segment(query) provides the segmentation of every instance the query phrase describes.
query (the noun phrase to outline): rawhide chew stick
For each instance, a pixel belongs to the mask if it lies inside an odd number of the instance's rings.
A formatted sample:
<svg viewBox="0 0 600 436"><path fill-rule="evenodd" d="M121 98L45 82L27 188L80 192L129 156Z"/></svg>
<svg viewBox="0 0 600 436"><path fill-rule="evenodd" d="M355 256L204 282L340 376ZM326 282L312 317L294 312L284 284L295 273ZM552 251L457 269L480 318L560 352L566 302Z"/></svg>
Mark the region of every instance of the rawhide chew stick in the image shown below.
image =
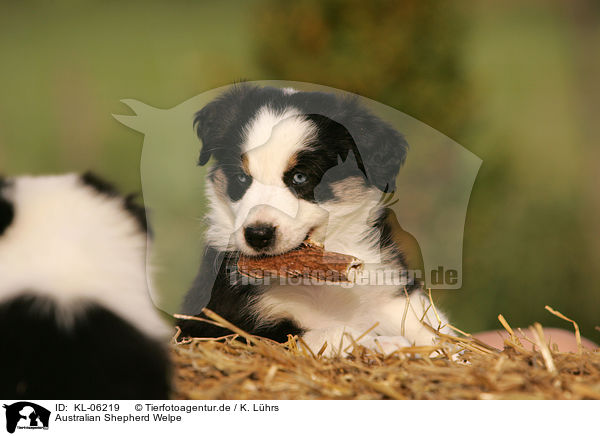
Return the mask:
<svg viewBox="0 0 600 436"><path fill-rule="evenodd" d="M304 278L335 283L340 282L355 282L358 274L362 271L363 263L355 257L339 253L326 251L319 245L312 243L304 243L299 248L280 255L272 256L252 256L240 255L238 262L238 269L241 274L258 279L267 277Z"/></svg>

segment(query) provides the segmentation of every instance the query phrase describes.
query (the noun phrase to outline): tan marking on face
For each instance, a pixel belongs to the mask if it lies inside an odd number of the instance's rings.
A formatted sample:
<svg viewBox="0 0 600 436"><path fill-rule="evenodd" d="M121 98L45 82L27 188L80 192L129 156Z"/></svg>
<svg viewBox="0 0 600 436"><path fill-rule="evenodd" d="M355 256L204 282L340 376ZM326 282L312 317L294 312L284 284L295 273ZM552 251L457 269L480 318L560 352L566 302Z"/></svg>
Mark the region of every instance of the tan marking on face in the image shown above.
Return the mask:
<svg viewBox="0 0 600 436"><path fill-rule="evenodd" d="M333 193L335 197L340 198L362 198L367 190L368 190L364 181L363 177L351 177L346 179L332 184L331 187Z"/></svg>
<svg viewBox="0 0 600 436"><path fill-rule="evenodd" d="M293 169L298 163L298 153L293 154L288 161L287 166L284 171L284 174L289 171Z"/></svg>
<svg viewBox="0 0 600 436"><path fill-rule="evenodd" d="M246 174L250 175L249 165L247 153L243 153L241 157L241 164L242 168Z"/></svg>
<svg viewBox="0 0 600 436"><path fill-rule="evenodd" d="M222 196L226 195L227 187L227 179L222 169L217 167L212 174L211 180L214 187L215 191L218 195Z"/></svg>

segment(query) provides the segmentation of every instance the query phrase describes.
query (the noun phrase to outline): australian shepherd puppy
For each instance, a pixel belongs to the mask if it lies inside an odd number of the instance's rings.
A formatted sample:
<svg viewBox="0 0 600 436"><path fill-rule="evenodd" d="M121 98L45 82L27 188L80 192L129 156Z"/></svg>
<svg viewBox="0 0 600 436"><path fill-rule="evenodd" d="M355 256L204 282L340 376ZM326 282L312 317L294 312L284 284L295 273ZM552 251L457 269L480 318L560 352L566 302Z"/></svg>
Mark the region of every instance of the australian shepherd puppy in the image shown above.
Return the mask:
<svg viewBox="0 0 600 436"><path fill-rule="evenodd" d="M395 189L396 177L406 158L408 145L400 133L360 105L357 99L325 93L242 85L236 85L198 112L195 119L196 132L203 143L198 164L205 165L213 158L206 189L209 203L206 249L199 273L183 304L184 314L199 315L205 306L250 333L284 342L288 335L299 335L315 353L327 342L326 354L335 355L352 343L350 336L365 346L391 351L403 346L432 344L437 336L425 323L438 328L438 322L419 281L409 274L400 245L392 238L388 209L382 200ZM239 253L249 256L276 256L298 248L308 239L323 245L325 250L353 256L363 261L365 268L356 283L346 285L277 279L260 282L245 280L235 268ZM181 321L180 325L185 335L211 337L226 335L230 332L210 324L194 321Z"/></svg>
<svg viewBox="0 0 600 436"><path fill-rule="evenodd" d="M0 378L0 398L73 399L165 399L169 397L170 373L166 344L170 329L159 316L150 299L146 279L146 224L144 211L129 198L122 197L109 185L91 174L0 179L0 351L2 370Z"/></svg>

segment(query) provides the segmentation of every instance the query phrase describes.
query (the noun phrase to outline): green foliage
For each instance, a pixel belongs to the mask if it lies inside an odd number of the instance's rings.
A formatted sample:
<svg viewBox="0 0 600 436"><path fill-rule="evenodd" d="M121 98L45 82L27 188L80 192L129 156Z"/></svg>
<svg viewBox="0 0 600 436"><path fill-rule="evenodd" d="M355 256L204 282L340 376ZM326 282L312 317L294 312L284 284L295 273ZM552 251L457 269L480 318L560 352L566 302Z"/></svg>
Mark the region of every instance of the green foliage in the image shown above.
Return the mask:
<svg viewBox="0 0 600 436"><path fill-rule="evenodd" d="M256 15L254 29L257 35L257 59L270 78L310 82L350 91L386 104L411 115L452 137L456 137L462 131L469 116L469 94L464 74L462 57L465 32L464 16L452 2L412 0L399 2L383 0L370 1L358 0L304 0L293 2L270 0L263 3Z"/></svg>

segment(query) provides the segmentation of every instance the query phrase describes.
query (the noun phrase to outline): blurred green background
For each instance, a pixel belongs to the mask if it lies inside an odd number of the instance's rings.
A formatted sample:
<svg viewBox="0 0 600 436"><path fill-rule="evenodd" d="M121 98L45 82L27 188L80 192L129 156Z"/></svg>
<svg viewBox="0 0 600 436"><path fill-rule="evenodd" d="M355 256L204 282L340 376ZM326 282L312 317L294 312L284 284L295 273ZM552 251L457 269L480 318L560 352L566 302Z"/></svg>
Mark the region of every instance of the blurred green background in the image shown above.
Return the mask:
<svg viewBox="0 0 600 436"><path fill-rule="evenodd" d="M436 292L457 327L472 331L499 327L496 316L502 313L514 327L539 321L548 326L570 327L544 310L546 303L578 321L585 335L598 341L599 310L600 222L600 141L600 3L594 0L475 2L302 0L294 3L268 0L219 2L183 1L62 1L0 2L0 173L8 175L93 170L116 183L124 191L139 191L142 135L116 122L111 113L129 113L119 100L132 97L159 108L170 108L198 94L240 79L255 80L272 79L311 82L355 92L400 110L443 132L484 160L471 197L465 232L463 290ZM200 241L200 234L190 238L190 245ZM177 295L168 304L176 307Z"/></svg>

